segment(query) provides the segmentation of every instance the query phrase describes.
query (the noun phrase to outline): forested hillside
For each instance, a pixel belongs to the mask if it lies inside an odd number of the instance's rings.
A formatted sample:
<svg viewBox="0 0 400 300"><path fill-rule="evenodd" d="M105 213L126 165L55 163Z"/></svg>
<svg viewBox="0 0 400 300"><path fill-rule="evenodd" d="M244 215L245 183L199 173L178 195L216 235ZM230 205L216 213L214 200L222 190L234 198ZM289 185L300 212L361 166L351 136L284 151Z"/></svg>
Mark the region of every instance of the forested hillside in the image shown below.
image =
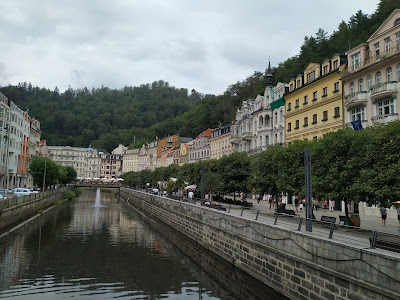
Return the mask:
<svg viewBox="0 0 400 300"><path fill-rule="evenodd" d="M14 86L0 87L0 91L12 100L22 109L29 109L30 116L41 120L42 138L47 139L49 145L91 146L111 150L120 143L138 147L144 142L153 140L155 136L163 137L169 134L178 134L182 136L194 137L207 128L226 124L234 120L235 113L242 101L264 93L265 79L263 72L256 71L246 79L229 86L222 96L205 95L182 88L170 87L167 81L156 81L151 84L143 84L138 87L126 86L121 89L110 89L106 87L77 89L70 88L61 94L57 88L53 90L33 86L27 82ZM365 41L376 30L395 8L400 8L400 0L381 0L375 13L370 16L365 15L360 9L348 22L343 21L339 24L338 29L329 36L323 29L319 29L315 36L306 37L298 55L290 58L273 68L275 81L287 82L301 72L311 62L319 63L337 53L343 54L349 49Z"/></svg>

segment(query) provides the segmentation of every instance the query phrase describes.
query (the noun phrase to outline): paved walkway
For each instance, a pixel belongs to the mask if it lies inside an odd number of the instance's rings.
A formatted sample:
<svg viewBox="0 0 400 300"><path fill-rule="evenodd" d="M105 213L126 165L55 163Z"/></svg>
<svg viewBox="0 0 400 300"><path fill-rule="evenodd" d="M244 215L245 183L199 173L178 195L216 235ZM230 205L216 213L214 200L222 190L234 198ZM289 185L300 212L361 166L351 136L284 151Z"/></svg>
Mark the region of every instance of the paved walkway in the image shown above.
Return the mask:
<svg viewBox="0 0 400 300"><path fill-rule="evenodd" d="M400 229L398 220L391 218L387 219L386 226L382 226L381 218L380 217L360 215L360 227L368 230L385 232L390 233L400 234L399 228ZM321 220L320 219L322 215L327 216L332 216L336 217L337 221L335 222L339 223L339 215L345 215L345 213L340 211L333 211L325 210L320 208L318 211L314 210L314 214L317 220ZM269 204L267 200L260 201L258 204L257 201L252 199L247 199L248 202L252 202L255 208L265 211L269 211ZM286 204L286 209L295 210L295 206L292 204ZM305 218L305 211L301 212L296 212L296 214L301 216Z"/></svg>

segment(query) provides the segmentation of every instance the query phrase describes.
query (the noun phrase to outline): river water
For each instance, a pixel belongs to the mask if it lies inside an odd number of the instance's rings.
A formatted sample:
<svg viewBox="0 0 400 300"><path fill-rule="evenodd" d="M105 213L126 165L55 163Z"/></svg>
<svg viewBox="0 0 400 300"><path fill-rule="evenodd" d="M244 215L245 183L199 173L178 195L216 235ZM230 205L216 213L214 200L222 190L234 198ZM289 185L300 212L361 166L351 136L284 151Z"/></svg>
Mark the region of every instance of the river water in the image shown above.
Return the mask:
<svg viewBox="0 0 400 300"><path fill-rule="evenodd" d="M136 211L110 193L101 193L97 191L84 191L78 199L65 202L61 205L46 212L20 229L0 240L0 299L80 299L276 299L285 299L258 281L207 251L202 249L176 232L150 219Z"/></svg>

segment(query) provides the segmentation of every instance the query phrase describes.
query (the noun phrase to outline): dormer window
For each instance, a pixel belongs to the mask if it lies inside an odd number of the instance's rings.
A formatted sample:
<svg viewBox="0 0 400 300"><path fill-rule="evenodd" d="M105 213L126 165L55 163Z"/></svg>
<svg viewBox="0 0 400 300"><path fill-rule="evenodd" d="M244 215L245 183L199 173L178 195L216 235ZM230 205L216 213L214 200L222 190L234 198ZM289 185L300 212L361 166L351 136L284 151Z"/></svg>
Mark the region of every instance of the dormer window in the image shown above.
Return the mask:
<svg viewBox="0 0 400 300"><path fill-rule="evenodd" d="M296 85L297 88L300 87L301 81L299 80L297 80L297 87Z"/></svg>
<svg viewBox="0 0 400 300"><path fill-rule="evenodd" d="M323 75L327 74L328 72L328 67L326 64L323 68Z"/></svg>
<svg viewBox="0 0 400 300"><path fill-rule="evenodd" d="M400 24L400 18L397 18L394 23L394 26L396 26Z"/></svg>

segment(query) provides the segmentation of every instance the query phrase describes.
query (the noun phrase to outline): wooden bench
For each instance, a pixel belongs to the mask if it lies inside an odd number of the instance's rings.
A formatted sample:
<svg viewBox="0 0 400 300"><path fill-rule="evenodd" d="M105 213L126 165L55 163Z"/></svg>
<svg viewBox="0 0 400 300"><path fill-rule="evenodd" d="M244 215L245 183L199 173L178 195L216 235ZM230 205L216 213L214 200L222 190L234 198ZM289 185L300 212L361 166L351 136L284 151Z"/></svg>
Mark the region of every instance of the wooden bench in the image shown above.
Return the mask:
<svg viewBox="0 0 400 300"><path fill-rule="evenodd" d="M331 223L335 224L336 222L336 217L326 216L321 216L321 220L320 220L322 225L330 225L330 223Z"/></svg>
<svg viewBox="0 0 400 300"><path fill-rule="evenodd" d="M343 223L344 224L346 220L346 216L339 215L339 225L342 221Z"/></svg>
<svg viewBox="0 0 400 300"><path fill-rule="evenodd" d="M290 215L296 215L294 210L289 210L285 209L284 212L285 214Z"/></svg>
<svg viewBox="0 0 400 300"><path fill-rule="evenodd" d="M378 248L391 251L400 253L400 241L393 239L387 239L377 238L375 241L375 248ZM369 238L371 247L372 247L372 238Z"/></svg>

